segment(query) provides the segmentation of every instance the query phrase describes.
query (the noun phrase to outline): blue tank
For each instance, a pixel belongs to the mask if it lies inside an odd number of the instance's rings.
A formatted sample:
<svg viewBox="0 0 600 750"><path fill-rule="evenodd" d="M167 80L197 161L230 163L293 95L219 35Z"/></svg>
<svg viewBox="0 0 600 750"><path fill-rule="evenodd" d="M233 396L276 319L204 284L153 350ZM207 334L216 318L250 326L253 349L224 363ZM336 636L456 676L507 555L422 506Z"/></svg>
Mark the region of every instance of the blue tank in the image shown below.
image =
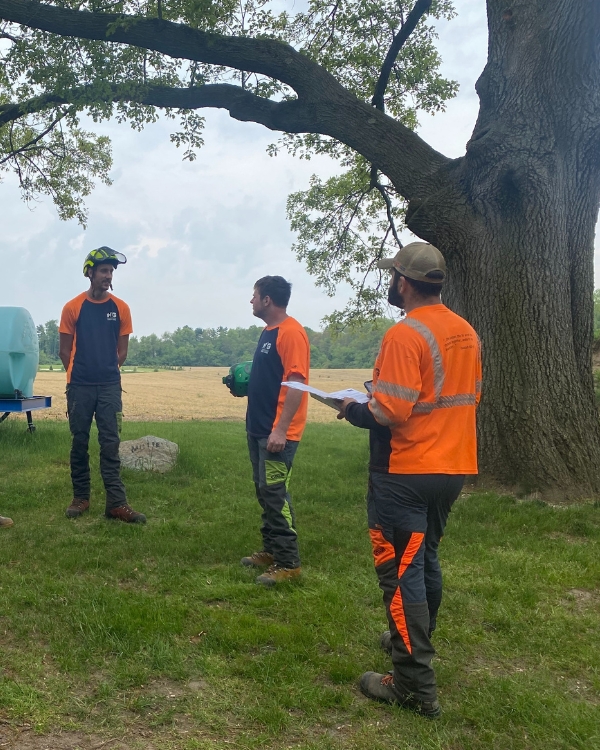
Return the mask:
<svg viewBox="0 0 600 750"><path fill-rule="evenodd" d="M39 361L39 346L36 328L33 320L30 314L26 309L18 307L0 307L0 397L9 398L15 398L15 391L19 391L26 397L33 397L33 384L37 373Z"/></svg>

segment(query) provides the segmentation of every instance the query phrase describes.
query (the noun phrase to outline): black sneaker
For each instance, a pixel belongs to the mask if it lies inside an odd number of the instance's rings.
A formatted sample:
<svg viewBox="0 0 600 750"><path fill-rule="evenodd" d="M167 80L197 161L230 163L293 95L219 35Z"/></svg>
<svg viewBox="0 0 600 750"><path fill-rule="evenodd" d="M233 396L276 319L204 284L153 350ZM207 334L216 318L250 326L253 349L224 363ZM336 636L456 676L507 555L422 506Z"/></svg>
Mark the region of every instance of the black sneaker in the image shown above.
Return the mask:
<svg viewBox="0 0 600 750"><path fill-rule="evenodd" d="M434 719L440 716L441 709L438 701L422 701L415 698L411 695L402 695L397 692L394 686L393 675L389 673L385 675L373 672L367 672L362 675L359 685L361 692L368 698L392 704L396 704L426 718Z"/></svg>

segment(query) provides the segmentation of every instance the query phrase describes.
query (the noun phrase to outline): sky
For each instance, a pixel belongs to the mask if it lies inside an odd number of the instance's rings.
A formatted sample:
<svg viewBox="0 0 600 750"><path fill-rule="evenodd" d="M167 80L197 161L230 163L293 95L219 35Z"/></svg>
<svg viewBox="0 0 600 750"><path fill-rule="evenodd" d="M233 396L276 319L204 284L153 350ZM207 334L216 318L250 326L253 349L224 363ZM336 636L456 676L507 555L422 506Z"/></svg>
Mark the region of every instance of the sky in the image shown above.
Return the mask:
<svg viewBox="0 0 600 750"><path fill-rule="evenodd" d="M0 263L5 272L0 289L0 305L27 307L36 324L59 318L63 304L87 287L81 270L86 253L103 244L125 253L129 262L115 273L114 292L131 306L135 335L161 334L187 324L195 328L255 325L249 302L255 280L267 274L282 275L294 284L288 312L313 329L318 329L324 316L344 306L350 292L343 287L333 299L320 290L290 249L294 239L284 212L288 193L306 188L312 173L327 178L338 168L326 157L303 161L282 153L274 159L265 150L278 136L256 124L236 122L226 112L206 109L205 145L194 162L185 162L169 138L174 123L163 118L140 133L113 121L102 125L99 131L110 136L113 146L112 186L98 185L86 201L89 213L85 231L76 221L61 222L49 198L29 207L21 199L15 178L0 183ZM433 116L423 115L419 132L433 147L450 157L462 156L476 119L479 103L473 86L485 63L487 41L484 0L455 0L458 18L438 23L439 47L443 61L442 74L461 83L458 96L448 104L446 112ZM596 287L600 286L600 245L596 244Z"/></svg>

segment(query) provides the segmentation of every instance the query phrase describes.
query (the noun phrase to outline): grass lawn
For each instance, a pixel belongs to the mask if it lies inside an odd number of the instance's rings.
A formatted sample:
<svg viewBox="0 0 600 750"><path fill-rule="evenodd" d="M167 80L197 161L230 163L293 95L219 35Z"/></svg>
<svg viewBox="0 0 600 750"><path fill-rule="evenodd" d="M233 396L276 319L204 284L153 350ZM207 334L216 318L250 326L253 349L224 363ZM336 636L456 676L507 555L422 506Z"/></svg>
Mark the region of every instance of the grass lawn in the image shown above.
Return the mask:
<svg viewBox="0 0 600 750"><path fill-rule="evenodd" d="M239 558L259 547L259 512L253 489L241 422L136 423L124 425L124 439L152 433L180 443L179 465L165 476L123 472L132 506L149 516L145 528L105 521L95 445L92 509L84 518L72 522L63 516L70 499L68 427L65 423L40 422L34 436L26 433L22 419L0 424L0 514L12 516L16 526L0 531L0 747L22 750L115 748L198 750L210 748L419 749L600 748L600 506L589 504L561 509L486 493L465 495L456 502L441 549L446 590L434 642L442 718L433 723L396 708L369 702L357 691L357 679L366 670L386 671L387 660L377 643L386 621L371 561L364 507L368 435L345 424L309 424L295 463L292 487L298 519L304 576L300 583L266 590L253 584L254 574L240 567Z"/></svg>

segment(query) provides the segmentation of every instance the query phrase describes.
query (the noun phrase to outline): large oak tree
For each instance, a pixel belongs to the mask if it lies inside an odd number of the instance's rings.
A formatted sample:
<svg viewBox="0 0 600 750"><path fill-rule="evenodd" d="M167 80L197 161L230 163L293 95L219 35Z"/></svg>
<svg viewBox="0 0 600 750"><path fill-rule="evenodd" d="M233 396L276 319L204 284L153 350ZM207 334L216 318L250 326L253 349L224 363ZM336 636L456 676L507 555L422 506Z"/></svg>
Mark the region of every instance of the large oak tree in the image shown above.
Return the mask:
<svg viewBox="0 0 600 750"><path fill-rule="evenodd" d="M24 189L35 190L36 170L52 172L53 160L71 154L73 181L105 174L107 156L105 143L72 126L73 149L55 146L42 152L49 163L40 167L34 158L45 138L83 109L100 118L116 106L121 115L142 124L152 118L155 106L184 112L184 127L173 137L193 147L199 140L199 120L189 113L204 107L226 108L233 117L288 134L293 148L341 149L342 159L354 153L370 170L371 186L380 193L393 221L389 195L394 192L406 201L406 224L416 235L439 246L447 258L450 276L445 301L474 324L484 344L484 394L479 419L482 470L500 481L550 493L588 495L600 491L600 425L594 398L591 363L593 331L593 238L600 200L600 2L593 0L488 0L489 58L477 84L481 110L463 157L449 160L411 131L410 113L386 105L387 87L397 85L412 56L400 67L395 61L406 49L410 30L426 11L443 12L442 3L419 0L408 17L400 17L392 46L378 75L373 77L368 45L355 44L351 51L364 51L352 74L343 65L344 45L332 46L343 18L343 2L315 2L309 6L319 16L316 27L307 14L298 23L254 3L251 13L223 34L223 3L194 0L131 6L100 2L47 4L17 0L0 0L3 35L11 50L4 73L5 100L0 105L0 142L8 156L27 157L30 170L23 178ZM452 86L433 75L428 90L440 104ZM359 3L373 17L372 26L385 24L380 4ZM67 201L73 190L58 179L55 187ZM183 62L191 75L188 86L179 85ZM302 33L313 29L311 44L301 42ZM237 71L228 82L221 82L228 71ZM356 23L354 30L364 34L367 26ZM414 33L427 34L421 21ZM78 165L76 152L88 154Z"/></svg>

